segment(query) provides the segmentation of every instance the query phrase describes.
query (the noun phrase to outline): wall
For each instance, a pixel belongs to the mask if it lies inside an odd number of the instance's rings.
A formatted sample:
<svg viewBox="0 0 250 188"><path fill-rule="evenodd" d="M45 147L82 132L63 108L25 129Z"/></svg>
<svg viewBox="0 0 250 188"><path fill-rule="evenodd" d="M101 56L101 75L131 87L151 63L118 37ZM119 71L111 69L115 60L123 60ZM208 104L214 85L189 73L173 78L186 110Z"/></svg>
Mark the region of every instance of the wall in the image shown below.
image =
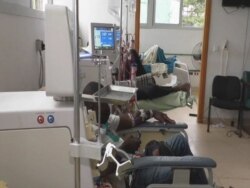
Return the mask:
<svg viewBox="0 0 250 188"><path fill-rule="evenodd" d="M87 43L91 41L90 37L90 23L92 22L109 23L118 24L117 20L111 15L108 12L108 7L109 1L107 0L92 0L87 3L84 1L79 1L79 30L80 28L79 34L80 36L83 40L83 45L87 47ZM52 4L60 5L64 5L68 7L72 12L74 7L72 1L64 0L54 0ZM100 7L100 3L101 1L101 5Z"/></svg>
<svg viewBox="0 0 250 188"><path fill-rule="evenodd" d="M141 28L140 39L140 49L142 52L147 50L147 49L155 44L159 45L166 53L174 53L191 54L193 48L195 44L202 41L203 30L201 29L178 29L180 30L174 29L147 29Z"/></svg>
<svg viewBox="0 0 250 188"><path fill-rule="evenodd" d="M44 25L43 14L44 13L27 8L31 5L29 0L19 0L21 1L13 0L0 0L0 22L1 26L0 39L0 91L9 91L32 90L38 89L39 61L39 55L35 50L35 39L44 39ZM87 3L83 1L79 1L79 11L80 35L83 39L84 44L85 46L90 39L90 22L101 22L119 24L119 20L117 19L108 12L108 7L113 4L111 0L92 0ZM54 4L67 5L72 11L73 7L72 2L67 0L54 0ZM134 26L134 24L128 27Z"/></svg>
<svg viewBox="0 0 250 188"><path fill-rule="evenodd" d="M250 61L249 57L250 49L249 45L250 33L250 29L249 27L250 23L249 14L250 8L228 8L223 9L221 5L221 0L212 0L211 24L209 40L209 47L207 67L206 87L205 94L205 117L207 117L208 101L211 94L212 81L215 75L221 74L221 68L222 62L226 62L226 60L221 61L221 55L222 51L221 49L224 44L225 40L228 40L228 68L227 75L232 75L237 76L241 78L243 70L250 70ZM218 118L221 117L229 118L238 116L236 112L231 112L217 109L212 111L212 117ZM213 51L214 47L218 48L218 51Z"/></svg>
<svg viewBox="0 0 250 188"><path fill-rule="evenodd" d="M30 8L31 2L31 0L1 0L2 2L13 3L23 6L26 6L24 7Z"/></svg>
<svg viewBox="0 0 250 188"><path fill-rule="evenodd" d="M0 1L0 23L1 27L0 38L0 91L11 91L30 90L34 90L38 89L39 61L39 56L35 49L35 39L44 39L43 22L43 14L20 5L13 4Z"/></svg>
<svg viewBox="0 0 250 188"><path fill-rule="evenodd" d="M53 0L53 4L58 5L64 5L68 7L72 12L73 8L73 1L65 0Z"/></svg>
<svg viewBox="0 0 250 188"><path fill-rule="evenodd" d="M91 22L104 23L111 23L118 24L117 20L111 15L108 12L108 0L102 0L101 5L100 7L100 0L92 0L87 3L83 1L80 1L79 6L80 10L79 14L80 30L80 34L83 39L83 45L86 46L87 46L87 42L90 42L90 24Z"/></svg>

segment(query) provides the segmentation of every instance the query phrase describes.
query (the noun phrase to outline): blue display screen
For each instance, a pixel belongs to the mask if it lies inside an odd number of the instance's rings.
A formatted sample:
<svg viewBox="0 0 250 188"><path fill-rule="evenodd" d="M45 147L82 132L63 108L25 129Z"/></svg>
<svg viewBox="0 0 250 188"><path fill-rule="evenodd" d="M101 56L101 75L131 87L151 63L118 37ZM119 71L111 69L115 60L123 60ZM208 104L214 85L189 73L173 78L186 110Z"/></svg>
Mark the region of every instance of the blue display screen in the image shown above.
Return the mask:
<svg viewBox="0 0 250 188"><path fill-rule="evenodd" d="M114 28L112 27L95 27L94 30L94 49L97 50L111 50L115 48L115 43Z"/></svg>

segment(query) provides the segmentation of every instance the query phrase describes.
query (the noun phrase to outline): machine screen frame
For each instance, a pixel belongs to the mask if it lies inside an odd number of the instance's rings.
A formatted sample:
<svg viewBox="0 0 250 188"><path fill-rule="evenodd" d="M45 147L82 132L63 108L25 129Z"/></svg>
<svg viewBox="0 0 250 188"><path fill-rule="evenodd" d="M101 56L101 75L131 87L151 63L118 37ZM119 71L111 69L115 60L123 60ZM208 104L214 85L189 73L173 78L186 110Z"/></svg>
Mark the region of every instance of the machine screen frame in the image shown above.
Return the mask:
<svg viewBox="0 0 250 188"><path fill-rule="evenodd" d="M113 24L101 23L91 23L91 35L92 49L92 53L93 55L102 53L106 54L104 53L111 51L113 52L115 50L116 44L115 45L116 41L115 27ZM103 45L102 43L103 41Z"/></svg>

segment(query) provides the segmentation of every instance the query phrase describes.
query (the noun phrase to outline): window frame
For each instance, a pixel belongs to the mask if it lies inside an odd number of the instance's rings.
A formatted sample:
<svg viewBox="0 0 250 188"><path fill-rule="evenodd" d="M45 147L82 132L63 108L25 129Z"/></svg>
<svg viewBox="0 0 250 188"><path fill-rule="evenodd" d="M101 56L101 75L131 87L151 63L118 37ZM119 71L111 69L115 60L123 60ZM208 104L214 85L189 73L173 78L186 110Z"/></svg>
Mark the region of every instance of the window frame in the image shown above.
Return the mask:
<svg viewBox="0 0 250 188"><path fill-rule="evenodd" d="M179 24L163 24L155 23L155 12L156 0L148 0L147 22L146 24L142 23L140 25L141 28L146 29L175 29L192 30L201 30L205 27L192 27L184 26L182 25L182 21L183 15L182 17L183 5L183 0L180 0L180 5L179 20Z"/></svg>
<svg viewBox="0 0 250 188"><path fill-rule="evenodd" d="M144 28L152 28L153 18L154 12L150 9L152 9L153 6L154 8L154 0L148 0L148 4L147 15L147 23L140 23L140 26Z"/></svg>
<svg viewBox="0 0 250 188"><path fill-rule="evenodd" d="M30 0L30 8L36 10L40 11L44 11L43 2L45 0L42 0L42 2L39 2L39 5L38 2L39 1L41 0ZM53 0L46 0L48 2L45 4L53 4Z"/></svg>

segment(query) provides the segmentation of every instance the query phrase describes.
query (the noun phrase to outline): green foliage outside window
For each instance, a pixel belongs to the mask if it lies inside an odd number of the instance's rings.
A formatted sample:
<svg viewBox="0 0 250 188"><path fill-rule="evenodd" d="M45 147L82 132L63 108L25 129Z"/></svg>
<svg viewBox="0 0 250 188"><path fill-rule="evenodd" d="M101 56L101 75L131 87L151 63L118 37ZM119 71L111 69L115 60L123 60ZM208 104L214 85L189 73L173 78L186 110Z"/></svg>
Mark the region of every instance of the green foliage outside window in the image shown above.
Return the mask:
<svg viewBox="0 0 250 188"><path fill-rule="evenodd" d="M182 21L182 25L185 27L202 27L204 26L205 8L205 0L183 0L183 4Z"/></svg>

